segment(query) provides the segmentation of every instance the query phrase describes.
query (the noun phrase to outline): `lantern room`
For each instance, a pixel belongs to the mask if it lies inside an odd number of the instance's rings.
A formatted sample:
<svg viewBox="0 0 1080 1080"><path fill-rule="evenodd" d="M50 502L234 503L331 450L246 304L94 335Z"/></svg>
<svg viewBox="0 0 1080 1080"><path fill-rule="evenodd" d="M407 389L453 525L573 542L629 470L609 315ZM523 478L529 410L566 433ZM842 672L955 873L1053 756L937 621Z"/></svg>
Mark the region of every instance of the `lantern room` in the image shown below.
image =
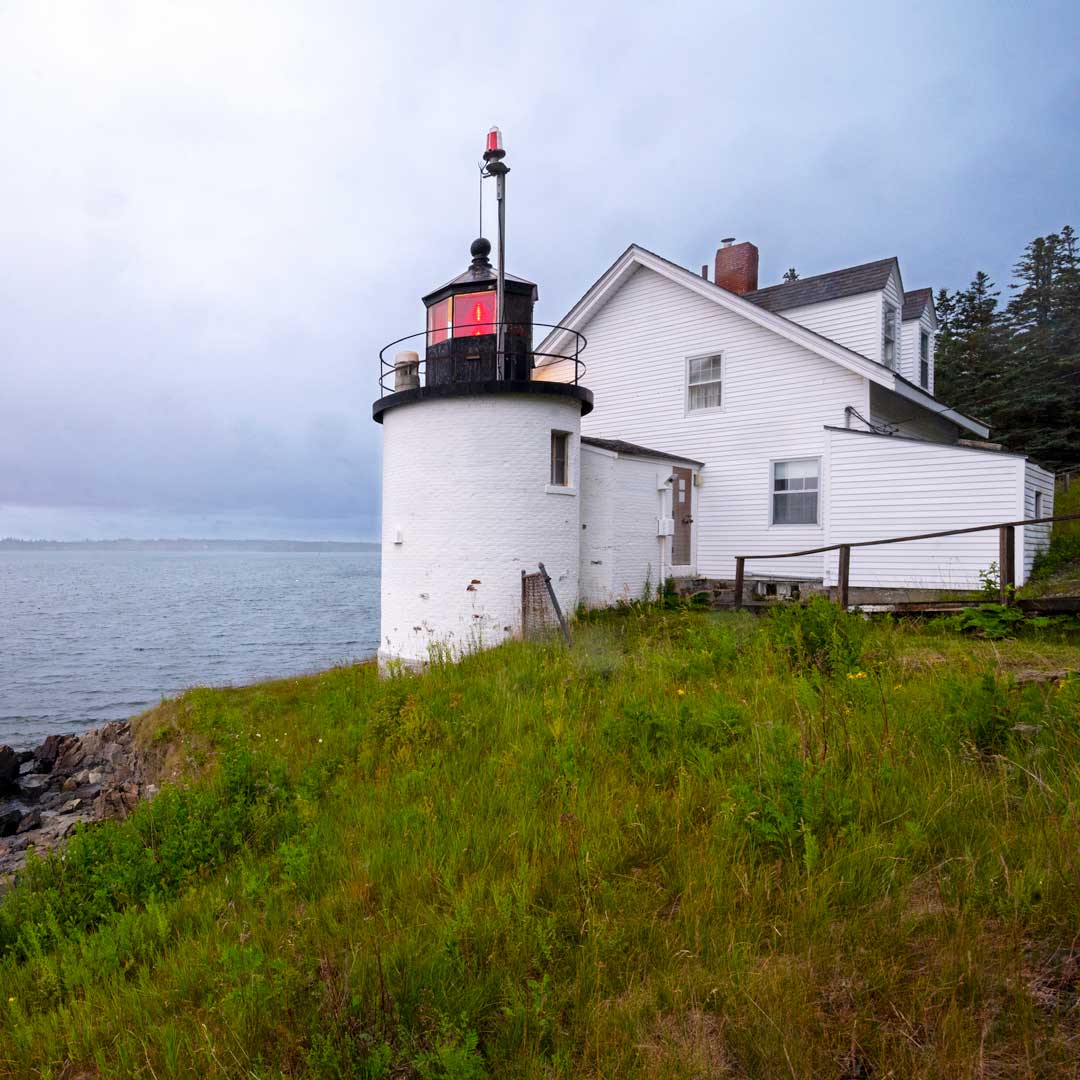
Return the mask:
<svg viewBox="0 0 1080 1080"><path fill-rule="evenodd" d="M422 298L426 308L426 385L431 386L499 380L527 381L531 378L532 354L533 307L538 297L536 283L505 274L505 355L501 363L498 354L497 274L490 261L491 243L481 237L471 244L472 262L465 272Z"/></svg>

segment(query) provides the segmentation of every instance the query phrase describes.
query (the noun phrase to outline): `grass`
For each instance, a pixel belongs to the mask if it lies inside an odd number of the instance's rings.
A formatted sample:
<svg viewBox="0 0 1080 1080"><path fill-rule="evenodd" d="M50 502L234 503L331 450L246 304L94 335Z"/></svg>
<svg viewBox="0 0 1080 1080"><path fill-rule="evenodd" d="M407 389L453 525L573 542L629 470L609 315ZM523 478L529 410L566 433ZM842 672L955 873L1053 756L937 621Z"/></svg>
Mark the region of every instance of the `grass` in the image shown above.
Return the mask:
<svg viewBox="0 0 1080 1080"><path fill-rule="evenodd" d="M183 775L126 821L81 832L64 854L35 864L0 904L0 1075L43 1077L634 1077L969 1077L1074 1075L1080 1034L1080 677L1020 687L1018 672L1080 670L1080 632L1053 627L1005 643L971 639L940 625L868 623L818 602L761 618L640 607L580 621L573 649L516 643L416 676L380 682L370 664L236 690L195 690L139 720L139 738L159 746Z"/></svg>

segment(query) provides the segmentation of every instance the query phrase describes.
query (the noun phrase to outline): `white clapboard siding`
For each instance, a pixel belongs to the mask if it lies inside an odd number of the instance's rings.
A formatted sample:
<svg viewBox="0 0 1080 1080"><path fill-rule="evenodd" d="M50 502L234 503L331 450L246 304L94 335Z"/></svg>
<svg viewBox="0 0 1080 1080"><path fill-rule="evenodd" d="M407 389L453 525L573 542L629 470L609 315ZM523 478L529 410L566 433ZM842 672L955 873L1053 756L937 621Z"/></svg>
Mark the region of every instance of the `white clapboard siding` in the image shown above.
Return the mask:
<svg viewBox="0 0 1080 1080"><path fill-rule="evenodd" d="M583 434L620 439L704 462L703 485L695 490L694 526L698 573L711 577L732 577L735 555L816 547L824 543L824 523L816 526L770 526L770 460L824 456L826 425L843 425L846 405L868 411L867 380L644 268L638 269L583 329L588 338L586 386L594 392L595 410L582 420ZM686 358L713 353L723 355L722 409L686 413ZM794 560L765 560L748 564L753 573L821 577L821 555Z"/></svg>
<svg viewBox="0 0 1080 1080"><path fill-rule="evenodd" d="M920 406L885 388L870 385L870 420L876 425L888 424L899 428L898 434L907 437L924 439L936 442L955 443L960 432L956 425L942 416Z"/></svg>
<svg viewBox="0 0 1080 1080"><path fill-rule="evenodd" d="M1024 518L1035 517L1035 494L1039 491L1042 495L1042 503L1039 516L1052 516L1054 512L1054 475L1046 470L1029 461L1025 463L1024 484ZM1023 581L1030 575L1035 555L1049 547L1052 525L1047 524L1027 526L1018 529L1018 544L1022 538L1023 548L1022 560L1018 555L1018 564L1023 565Z"/></svg>
<svg viewBox="0 0 1080 1080"><path fill-rule="evenodd" d="M784 316L868 358L880 362L882 349L882 292L876 291L782 311Z"/></svg>
<svg viewBox="0 0 1080 1080"><path fill-rule="evenodd" d="M829 543L855 542L996 523L1021 518L1025 458L1017 455L937 444L919 440L843 431L828 432ZM853 550L851 555L850 584L860 586L960 589L980 587L980 574L998 560L998 532L994 531ZM827 580L835 581L836 557L832 552L827 561Z"/></svg>

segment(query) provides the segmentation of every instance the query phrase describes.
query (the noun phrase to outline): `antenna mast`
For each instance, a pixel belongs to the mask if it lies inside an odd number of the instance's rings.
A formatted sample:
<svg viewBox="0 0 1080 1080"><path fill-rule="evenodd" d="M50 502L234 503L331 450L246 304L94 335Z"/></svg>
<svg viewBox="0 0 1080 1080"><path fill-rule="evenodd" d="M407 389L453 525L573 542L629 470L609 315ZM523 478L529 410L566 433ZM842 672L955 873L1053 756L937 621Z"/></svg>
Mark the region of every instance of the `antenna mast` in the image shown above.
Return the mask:
<svg viewBox="0 0 1080 1080"><path fill-rule="evenodd" d="M498 230L498 260L496 293L496 364L502 378L507 378L507 368L505 350L505 230L506 178L509 168L504 161L505 155L500 128L492 126L487 135L486 148L483 156L486 164L483 175L496 177L496 187Z"/></svg>

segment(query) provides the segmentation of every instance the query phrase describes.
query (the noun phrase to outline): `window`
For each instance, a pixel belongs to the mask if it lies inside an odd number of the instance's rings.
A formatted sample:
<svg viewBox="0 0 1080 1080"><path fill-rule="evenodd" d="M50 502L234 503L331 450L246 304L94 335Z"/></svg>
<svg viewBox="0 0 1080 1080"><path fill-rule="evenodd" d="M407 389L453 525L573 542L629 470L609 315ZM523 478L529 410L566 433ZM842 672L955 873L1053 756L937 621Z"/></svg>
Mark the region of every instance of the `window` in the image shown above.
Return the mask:
<svg viewBox="0 0 1080 1080"><path fill-rule="evenodd" d="M897 307L887 302L884 304L883 323L883 363L890 368L896 368L896 329Z"/></svg>
<svg viewBox="0 0 1080 1080"><path fill-rule="evenodd" d="M1038 518L1043 516L1043 492L1036 491L1034 495L1034 517Z"/></svg>
<svg viewBox="0 0 1080 1080"><path fill-rule="evenodd" d="M930 340L927 330L920 330L920 383L923 388L929 388L929 374Z"/></svg>
<svg viewBox="0 0 1080 1080"><path fill-rule="evenodd" d="M818 524L819 462L817 458L809 458L774 462L772 468L772 524Z"/></svg>
<svg viewBox="0 0 1080 1080"><path fill-rule="evenodd" d="M692 411L719 407L721 403L722 371L722 363L720 354L706 357L692 358L688 360L688 387L687 410Z"/></svg>
<svg viewBox="0 0 1080 1080"><path fill-rule="evenodd" d="M554 431L551 434L551 464L550 485L557 487L569 487L569 433Z"/></svg>

